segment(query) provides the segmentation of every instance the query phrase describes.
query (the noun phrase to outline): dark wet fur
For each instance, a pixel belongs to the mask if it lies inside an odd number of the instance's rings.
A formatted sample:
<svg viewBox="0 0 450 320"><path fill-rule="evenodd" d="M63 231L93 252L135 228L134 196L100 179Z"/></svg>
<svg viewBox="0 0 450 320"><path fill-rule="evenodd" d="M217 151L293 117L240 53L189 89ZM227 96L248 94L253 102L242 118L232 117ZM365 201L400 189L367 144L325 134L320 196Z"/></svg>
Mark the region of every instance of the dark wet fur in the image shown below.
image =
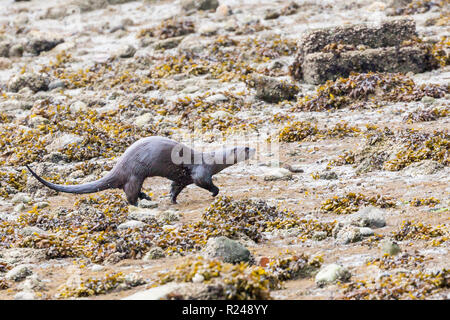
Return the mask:
<svg viewBox="0 0 450 320"><path fill-rule="evenodd" d="M60 185L48 182L37 175L30 167L26 166L34 177L44 185L59 192L74 193L78 194L91 193L114 188L120 188L124 190L128 201L131 205L137 205L138 199L150 199L147 195L141 192L142 185L147 177L158 176L173 180L170 191L172 203L176 203L177 196L187 185L194 184L211 192L214 197L219 193L219 189L212 183L212 176L237 162L237 152L245 151L245 161L250 157L250 148L239 147L221 150L209 153L198 153L186 146L167 138L155 136L141 139L129 147L120 158L112 170L104 177L96 181L78 185ZM172 161L172 152L174 148L181 149L185 152L191 152L192 156L196 156L202 159L217 155L224 157L228 155L235 156L232 164L218 164L205 161L196 165L188 161L176 164Z"/></svg>

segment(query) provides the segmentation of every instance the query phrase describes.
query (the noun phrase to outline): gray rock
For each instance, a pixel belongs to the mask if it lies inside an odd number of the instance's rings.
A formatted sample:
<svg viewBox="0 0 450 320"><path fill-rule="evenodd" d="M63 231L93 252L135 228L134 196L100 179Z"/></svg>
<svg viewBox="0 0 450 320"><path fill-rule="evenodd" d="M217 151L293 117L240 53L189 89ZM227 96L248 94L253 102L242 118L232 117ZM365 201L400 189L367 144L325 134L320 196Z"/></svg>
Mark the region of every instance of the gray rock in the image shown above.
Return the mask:
<svg viewBox="0 0 450 320"><path fill-rule="evenodd" d="M118 4L122 4L134 1L137 1L135 0L107 0L109 4L114 5Z"/></svg>
<svg viewBox="0 0 450 320"><path fill-rule="evenodd" d="M73 0L68 4L70 5L74 5L78 7L81 12L87 12L91 11L105 8L108 4L108 0Z"/></svg>
<svg viewBox="0 0 450 320"><path fill-rule="evenodd" d="M15 211L13 212L21 212L25 210L26 209L26 205L22 203L20 203L16 205L13 210Z"/></svg>
<svg viewBox="0 0 450 320"><path fill-rule="evenodd" d="M315 231L312 236L312 239L318 241L319 241L323 240L327 238L327 232L323 231Z"/></svg>
<svg viewBox="0 0 450 320"><path fill-rule="evenodd" d="M36 205L38 209L42 209L48 207L50 205L49 202L43 201L41 202L37 202Z"/></svg>
<svg viewBox="0 0 450 320"><path fill-rule="evenodd" d="M28 194L24 193L19 193L15 194L11 201L15 204L20 203L26 203L26 204L31 202L32 200L30 196Z"/></svg>
<svg viewBox="0 0 450 320"><path fill-rule="evenodd" d="M117 228L120 230L130 229L141 228L145 227L147 224L143 222L134 220L130 220L130 221L125 222L119 225Z"/></svg>
<svg viewBox="0 0 450 320"><path fill-rule="evenodd" d="M217 0L181 0L181 6L184 10L188 11L193 10L216 10L219 5L219 1Z"/></svg>
<svg viewBox="0 0 450 320"><path fill-rule="evenodd" d="M180 216L178 212L173 210L167 210L160 213L159 212L158 219L157 217L159 223L166 223L170 224L172 223L180 220Z"/></svg>
<svg viewBox="0 0 450 320"><path fill-rule="evenodd" d="M205 102L214 104L222 102L225 102L229 100L229 98L228 97L224 95L219 93L205 98Z"/></svg>
<svg viewBox="0 0 450 320"><path fill-rule="evenodd" d="M136 52L136 48L130 45L127 45L119 50L118 55L119 57L124 58L130 58L134 56Z"/></svg>
<svg viewBox="0 0 450 320"><path fill-rule="evenodd" d="M46 289L46 287L44 283L40 280L36 274L32 274L32 275L26 278L19 287L21 290L30 292L35 291L41 291Z"/></svg>
<svg viewBox="0 0 450 320"><path fill-rule="evenodd" d="M366 227L361 227L359 230L361 235L364 237L366 237L374 235L374 231L370 228Z"/></svg>
<svg viewBox="0 0 450 320"><path fill-rule="evenodd" d="M145 282L139 274L135 273L131 273L126 275L125 275L124 279L127 286L131 287L135 287L140 285L145 284Z"/></svg>
<svg viewBox="0 0 450 320"><path fill-rule="evenodd" d="M434 103L436 100L435 98L428 96L424 96L423 98L422 96L421 102L428 106L434 104Z"/></svg>
<svg viewBox="0 0 450 320"><path fill-rule="evenodd" d="M35 300L36 298L34 292L26 290L22 291L21 291L14 295L14 300Z"/></svg>
<svg viewBox="0 0 450 320"><path fill-rule="evenodd" d="M10 59L6 58L0 56L0 70L3 70L11 68L12 64Z"/></svg>
<svg viewBox="0 0 450 320"><path fill-rule="evenodd" d="M88 108L86 104L87 103L85 103L81 101L75 101L70 105L69 110L71 114L77 114L81 112L86 112Z"/></svg>
<svg viewBox="0 0 450 320"><path fill-rule="evenodd" d="M143 128L153 123L153 119L156 117L151 113L144 113L144 114L139 116L135 119L133 123L138 127L141 128Z"/></svg>
<svg viewBox="0 0 450 320"><path fill-rule="evenodd" d="M146 209L133 207L129 212L128 217L130 219L147 223L151 224L157 222L157 219L160 212L156 209Z"/></svg>
<svg viewBox="0 0 450 320"><path fill-rule="evenodd" d="M332 53L326 52L327 53L319 52L310 54L305 57L302 66L302 78L306 83L315 84L320 84L330 80L335 80L340 77L347 77L353 72L361 73L374 72L384 72L395 73L399 72L406 73L410 72L419 73L429 71L437 67L429 52L419 47L410 47L406 46L401 48L394 47L370 49L360 51L356 50L344 52L337 56Z"/></svg>
<svg viewBox="0 0 450 320"><path fill-rule="evenodd" d="M12 269L7 272L5 276L5 279L14 281L18 282L23 280L24 279L28 276L32 274L32 270L31 270L29 265L18 265Z"/></svg>
<svg viewBox="0 0 450 320"><path fill-rule="evenodd" d="M22 57L23 55L24 49L22 45L20 44L14 44L16 45L12 45L9 50L9 57Z"/></svg>
<svg viewBox="0 0 450 320"><path fill-rule="evenodd" d="M9 42L5 42L5 41L0 43L0 57L9 57L9 53L11 45Z"/></svg>
<svg viewBox="0 0 450 320"><path fill-rule="evenodd" d="M339 222L333 230L333 235L336 239L336 242L340 244L347 244L357 242L363 239L359 228L351 225L345 225Z"/></svg>
<svg viewBox="0 0 450 320"><path fill-rule="evenodd" d="M319 177L320 179L329 180L331 180L338 179L338 178L337 174L333 171L325 171L321 173L320 172Z"/></svg>
<svg viewBox="0 0 450 320"><path fill-rule="evenodd" d="M265 173L264 174L264 180L267 181L275 181L280 180L284 181L293 179L292 178L292 173L288 170L284 168L271 168Z"/></svg>
<svg viewBox="0 0 450 320"><path fill-rule="evenodd" d="M139 204L138 202L139 207L143 208L152 209L157 208L159 204L158 203L158 202L145 199L140 199Z"/></svg>
<svg viewBox="0 0 450 320"><path fill-rule="evenodd" d="M41 74L25 73L24 74L20 74L13 77L9 80L8 85L8 90L12 92L17 92L26 87L30 88L33 92L44 91L48 91L48 85L49 81L47 77Z"/></svg>
<svg viewBox="0 0 450 320"><path fill-rule="evenodd" d="M434 174L443 169L444 165L436 161L432 160L421 160L423 161L415 162L411 164L405 168L403 170L404 173L413 176L417 176Z"/></svg>
<svg viewBox="0 0 450 320"><path fill-rule="evenodd" d="M387 21L377 25L359 24L341 27L324 28L315 30L305 33L299 41L300 45L295 61L291 68L291 75L298 80L303 79L306 83L318 84L341 77L348 77L351 72L363 73L372 71L383 72L412 72L417 73L431 70L438 67L426 46L401 46L404 41L416 38L415 21L406 19ZM323 52L324 47L333 43L345 45L350 48L345 49L338 54L334 52Z"/></svg>
<svg viewBox="0 0 450 320"><path fill-rule="evenodd" d="M35 234L40 235L46 235L47 233L47 232L35 226L27 226L21 229L20 229L18 233L23 236L25 237L27 236L31 236Z"/></svg>
<svg viewBox="0 0 450 320"><path fill-rule="evenodd" d="M149 261L147 260L152 260L164 258L166 255L165 251L162 248L158 247L153 247L144 255L143 260Z"/></svg>
<svg viewBox="0 0 450 320"><path fill-rule="evenodd" d="M232 10L230 6L229 5L221 4L223 5L219 5L216 10L216 15L220 17L224 17L228 16L232 14Z"/></svg>
<svg viewBox="0 0 450 320"><path fill-rule="evenodd" d="M138 292L127 297L121 300L163 300L168 298L171 293L176 293L183 287L184 287L190 284L186 283L180 283L170 282L170 283L144 291Z"/></svg>
<svg viewBox="0 0 450 320"><path fill-rule="evenodd" d="M27 51L35 55L39 55L42 51L43 52L49 51L55 47L59 44L63 43L65 41L61 38L55 39L49 39L41 38L42 37L38 38L32 39L28 41L25 47Z"/></svg>
<svg viewBox="0 0 450 320"><path fill-rule="evenodd" d="M362 208L357 212L349 216L344 222L357 226L361 227L380 228L386 226L386 222L383 210L372 206L368 206Z"/></svg>
<svg viewBox="0 0 450 320"><path fill-rule="evenodd" d="M178 46L185 37L186 36L180 36L178 37L174 37L158 41L154 44L154 48L155 50L172 49L178 47Z"/></svg>
<svg viewBox="0 0 450 320"><path fill-rule="evenodd" d="M253 75L248 82L248 84L256 89L256 97L267 102L274 103L285 100L293 100L296 96L299 91L299 89L295 84L289 83L286 81L281 81L276 78L265 76L257 75Z"/></svg>
<svg viewBox="0 0 450 320"><path fill-rule="evenodd" d="M396 242L393 241L388 239L386 239L381 242L380 243L381 250L383 254L385 254L393 256L401 252L401 249Z"/></svg>
<svg viewBox="0 0 450 320"><path fill-rule="evenodd" d="M231 263L248 262L252 261L252 256L249 250L237 241L221 236L222 237L210 238L207 243L203 253L205 257L210 258L217 258L225 262Z"/></svg>
<svg viewBox="0 0 450 320"><path fill-rule="evenodd" d="M335 264L329 264L321 269L317 274L315 278L315 283L320 287L340 281L344 282L349 280L351 278L351 274L349 270L341 265Z"/></svg>
<svg viewBox="0 0 450 320"><path fill-rule="evenodd" d="M83 138L77 135L66 133L59 137L54 140L51 144L46 147L47 152L50 153L59 151L72 144L73 145L81 143L83 140Z"/></svg>
<svg viewBox="0 0 450 320"><path fill-rule="evenodd" d="M45 260L46 256L44 250L40 249L24 248L12 248L10 249L6 249L1 251L1 256L2 254L4 260L10 265L15 266L22 264L35 264Z"/></svg>
<svg viewBox="0 0 450 320"><path fill-rule="evenodd" d="M287 165L286 168L287 169L292 172L295 173L303 173L304 171L303 166L299 165Z"/></svg>
<svg viewBox="0 0 450 320"><path fill-rule="evenodd" d="M90 269L95 272L104 270L105 267L101 265L95 264L91 266Z"/></svg>

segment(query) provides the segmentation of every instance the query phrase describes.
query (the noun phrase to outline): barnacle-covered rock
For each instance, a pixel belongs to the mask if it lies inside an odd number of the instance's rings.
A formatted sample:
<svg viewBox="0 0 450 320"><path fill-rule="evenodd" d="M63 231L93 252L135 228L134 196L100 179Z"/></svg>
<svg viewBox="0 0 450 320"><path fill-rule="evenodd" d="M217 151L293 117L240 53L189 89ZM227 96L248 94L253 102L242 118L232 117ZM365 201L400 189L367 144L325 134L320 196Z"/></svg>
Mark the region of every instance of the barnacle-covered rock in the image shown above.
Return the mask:
<svg viewBox="0 0 450 320"><path fill-rule="evenodd" d="M336 239L336 242L340 244L347 244L356 242L361 241L363 236L361 233L360 228L350 225L345 225L339 222L333 230L333 234Z"/></svg>
<svg viewBox="0 0 450 320"><path fill-rule="evenodd" d="M429 160L423 160L421 161L412 163L403 169L403 173L413 176L417 176L434 174L440 171L444 168L444 165L438 162L439 161Z"/></svg>
<svg viewBox="0 0 450 320"><path fill-rule="evenodd" d="M8 90L12 92L17 92L24 88L28 87L34 92L43 91L47 91L48 89L49 80L47 76L41 74L31 73L23 73L25 74L20 74L13 77L9 80L8 85Z"/></svg>
<svg viewBox="0 0 450 320"><path fill-rule="evenodd" d="M294 84L281 80L271 77L259 75L253 75L247 83L252 87L256 88L256 97L265 101L269 102L274 103L285 100L293 100L296 96L299 91L299 87Z"/></svg>
<svg viewBox="0 0 450 320"><path fill-rule="evenodd" d="M439 64L432 54L432 46L420 44L410 47L410 41L416 38L415 24L413 20L396 20L383 22L379 25L373 26L362 24L343 27L325 28L311 31L305 34L300 42L302 45L299 49L295 62L291 67L291 75L297 79L302 79L309 83L318 84L323 83L328 80L334 80L340 77L348 77L352 71L361 73L372 72L422 72L437 68Z"/></svg>
<svg viewBox="0 0 450 320"><path fill-rule="evenodd" d="M19 265L10 270L6 273L5 277L7 280L16 281L16 282L21 281L33 273L29 265L28 265L22 264L24 265Z"/></svg>
<svg viewBox="0 0 450 320"><path fill-rule="evenodd" d="M342 53L338 57L332 53L313 53L306 56L302 66L302 77L305 82L313 84L321 84L328 80L334 80L340 77L347 77L353 72L361 73L374 72L405 73L409 72L420 73L431 70L438 67L438 63L434 58L429 51L420 47L402 47L399 49L395 47L383 48L369 49L361 51L350 51Z"/></svg>
<svg viewBox="0 0 450 320"><path fill-rule="evenodd" d="M21 264L35 264L41 262L45 260L45 255L44 250L39 249L27 248L8 248L10 249L5 249L0 252L5 262L12 266L17 266Z"/></svg>

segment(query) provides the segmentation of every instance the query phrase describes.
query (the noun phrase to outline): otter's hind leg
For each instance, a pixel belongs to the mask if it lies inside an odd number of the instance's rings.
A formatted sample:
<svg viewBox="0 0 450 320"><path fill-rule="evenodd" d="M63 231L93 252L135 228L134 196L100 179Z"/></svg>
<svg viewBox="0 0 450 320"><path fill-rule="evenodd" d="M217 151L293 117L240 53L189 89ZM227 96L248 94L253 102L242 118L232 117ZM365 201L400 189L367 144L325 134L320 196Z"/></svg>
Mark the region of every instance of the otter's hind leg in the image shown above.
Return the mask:
<svg viewBox="0 0 450 320"><path fill-rule="evenodd" d="M136 178L135 176L131 176L125 184L123 188L124 191L126 195L127 199L130 205L137 206L137 202L140 194L143 182L143 180L141 179Z"/></svg>

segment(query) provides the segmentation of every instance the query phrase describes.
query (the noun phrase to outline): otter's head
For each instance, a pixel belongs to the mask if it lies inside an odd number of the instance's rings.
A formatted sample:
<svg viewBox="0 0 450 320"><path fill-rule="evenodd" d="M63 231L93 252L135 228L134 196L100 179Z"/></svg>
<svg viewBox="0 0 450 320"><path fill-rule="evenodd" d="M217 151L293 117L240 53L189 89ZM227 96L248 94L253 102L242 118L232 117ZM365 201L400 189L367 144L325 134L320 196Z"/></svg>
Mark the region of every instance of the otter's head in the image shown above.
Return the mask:
<svg viewBox="0 0 450 320"><path fill-rule="evenodd" d="M224 164L228 165L232 165L235 164L239 162L245 161L251 158L255 155L256 150L254 148L237 146L238 147L228 148L230 149L225 149L223 154L224 156Z"/></svg>
<svg viewBox="0 0 450 320"><path fill-rule="evenodd" d="M224 148L208 154L204 154L204 161L208 160L207 164L208 163L213 165L213 174L217 173L228 167L240 162L247 160L253 157L256 152L255 148L245 147L239 147Z"/></svg>

